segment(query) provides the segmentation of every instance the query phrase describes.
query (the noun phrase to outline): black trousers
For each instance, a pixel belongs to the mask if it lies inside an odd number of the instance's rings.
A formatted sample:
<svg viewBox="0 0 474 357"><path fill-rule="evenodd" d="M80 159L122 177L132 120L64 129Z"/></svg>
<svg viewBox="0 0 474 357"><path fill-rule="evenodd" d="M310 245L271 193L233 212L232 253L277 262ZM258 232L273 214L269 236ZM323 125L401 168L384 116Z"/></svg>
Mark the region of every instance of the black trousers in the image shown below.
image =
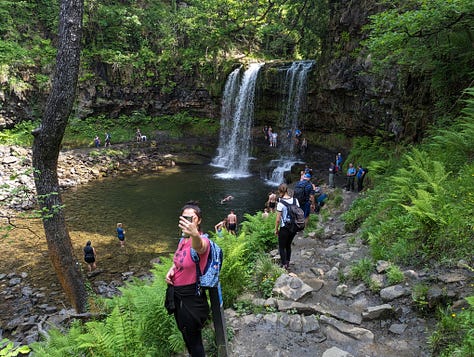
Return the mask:
<svg viewBox="0 0 474 357"><path fill-rule="evenodd" d="M188 351L192 357L204 357L205 353L202 338L202 329L209 315L209 308L206 295L203 290L200 295L196 295L196 284L190 284L192 285L180 286L174 286L175 296L175 305L176 309L174 314L177 325L181 332Z"/></svg>
<svg viewBox="0 0 474 357"><path fill-rule="evenodd" d="M288 266L289 263L291 258L291 245L296 234L296 231L295 233L291 233L286 227L282 227L279 229L278 240L279 252L282 266Z"/></svg>

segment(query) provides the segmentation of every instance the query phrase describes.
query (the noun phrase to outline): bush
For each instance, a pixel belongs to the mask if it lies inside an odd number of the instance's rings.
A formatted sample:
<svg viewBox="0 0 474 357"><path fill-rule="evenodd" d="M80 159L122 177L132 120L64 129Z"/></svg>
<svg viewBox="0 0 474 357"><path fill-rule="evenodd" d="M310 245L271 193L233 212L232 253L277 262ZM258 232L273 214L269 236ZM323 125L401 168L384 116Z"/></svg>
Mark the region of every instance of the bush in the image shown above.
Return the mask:
<svg viewBox="0 0 474 357"><path fill-rule="evenodd" d="M432 355L447 357L457 357L472 356L474 349L474 296L466 298L469 304L469 308L457 312L450 308L439 311L439 319L434 332L429 338L428 343L431 349Z"/></svg>

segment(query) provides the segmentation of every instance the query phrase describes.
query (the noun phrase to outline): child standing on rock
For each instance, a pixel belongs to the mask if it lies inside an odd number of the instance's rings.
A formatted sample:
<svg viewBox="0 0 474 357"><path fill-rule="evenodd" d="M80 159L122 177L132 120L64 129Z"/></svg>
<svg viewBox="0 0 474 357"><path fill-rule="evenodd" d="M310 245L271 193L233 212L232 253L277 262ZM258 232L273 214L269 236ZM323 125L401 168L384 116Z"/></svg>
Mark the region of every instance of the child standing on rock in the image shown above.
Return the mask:
<svg viewBox="0 0 474 357"><path fill-rule="evenodd" d="M117 227L116 232L117 230L117 236L120 242L120 246L123 247L124 247L125 243L125 231L124 231L122 223L117 223Z"/></svg>

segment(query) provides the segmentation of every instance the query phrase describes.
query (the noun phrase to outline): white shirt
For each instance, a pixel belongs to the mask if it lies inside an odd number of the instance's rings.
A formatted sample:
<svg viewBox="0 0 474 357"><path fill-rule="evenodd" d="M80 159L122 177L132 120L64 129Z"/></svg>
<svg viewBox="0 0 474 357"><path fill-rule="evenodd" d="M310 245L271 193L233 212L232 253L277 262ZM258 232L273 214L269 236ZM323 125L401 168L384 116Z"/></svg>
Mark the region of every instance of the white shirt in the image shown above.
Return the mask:
<svg viewBox="0 0 474 357"><path fill-rule="evenodd" d="M298 207L300 206L298 200L298 199L291 197L289 198L280 198L280 199L277 204L276 209L278 212L282 212L280 223L280 227L284 227L285 225L285 221L287 217L287 212L288 210L286 206L280 201L283 200L289 204L293 204L293 199L294 199L296 204Z"/></svg>

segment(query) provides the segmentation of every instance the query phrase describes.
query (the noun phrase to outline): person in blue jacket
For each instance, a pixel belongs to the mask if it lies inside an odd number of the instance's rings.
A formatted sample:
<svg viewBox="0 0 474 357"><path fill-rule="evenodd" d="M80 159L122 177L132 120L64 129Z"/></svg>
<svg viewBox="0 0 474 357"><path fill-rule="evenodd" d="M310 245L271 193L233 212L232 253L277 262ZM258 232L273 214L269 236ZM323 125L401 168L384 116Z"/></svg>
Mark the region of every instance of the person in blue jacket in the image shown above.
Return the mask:
<svg viewBox="0 0 474 357"><path fill-rule="evenodd" d="M366 174L366 169L364 169L360 164L357 169L357 175L356 173L357 181L357 188L358 192L362 191L363 187L363 181Z"/></svg>
<svg viewBox="0 0 474 357"><path fill-rule="evenodd" d="M349 163L349 165L346 176L347 181L346 188L347 190L354 191L355 189L355 182L356 170L352 163Z"/></svg>
<svg viewBox="0 0 474 357"><path fill-rule="evenodd" d="M123 228L123 224L121 223L117 223L117 230L116 228L117 234L117 238L118 238L120 242L120 246L123 247L124 247L125 243L125 231Z"/></svg>

